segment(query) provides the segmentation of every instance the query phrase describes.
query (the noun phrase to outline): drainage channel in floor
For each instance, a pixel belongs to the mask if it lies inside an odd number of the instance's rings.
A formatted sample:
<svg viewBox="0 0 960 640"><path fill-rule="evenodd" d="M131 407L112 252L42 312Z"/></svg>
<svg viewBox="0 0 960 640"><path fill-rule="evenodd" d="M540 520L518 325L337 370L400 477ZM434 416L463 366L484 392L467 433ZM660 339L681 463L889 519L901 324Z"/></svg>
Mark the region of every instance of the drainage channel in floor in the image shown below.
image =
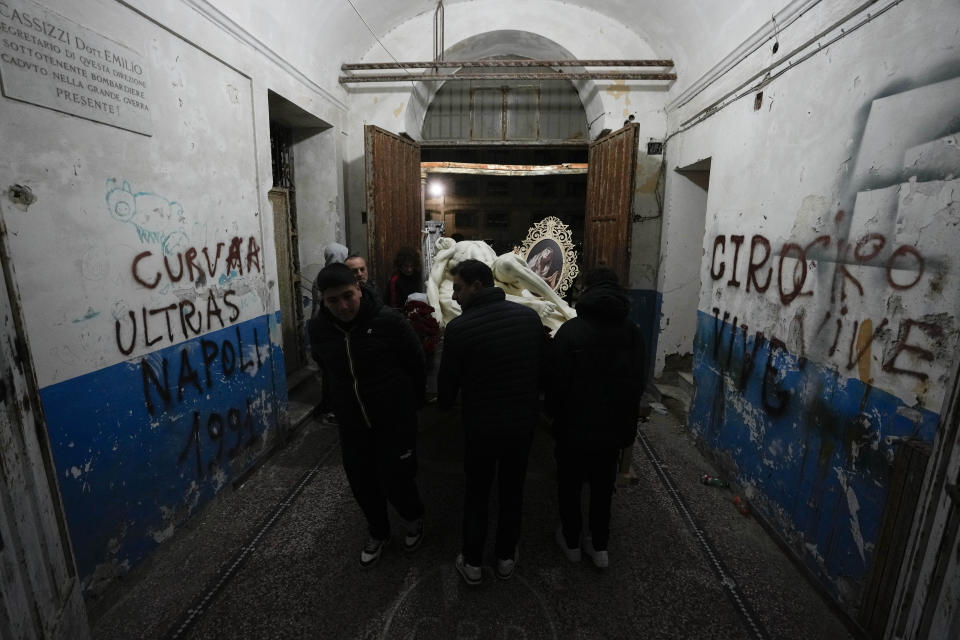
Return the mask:
<svg viewBox="0 0 960 640"><path fill-rule="evenodd" d="M737 610L744 623L757 640L769 640L770 637L747 599L723 562L715 546L706 535L703 529L697 522L658 455L642 431L638 430L638 440L685 523L694 535L708 560L710 567L720 582L725 592Z"/></svg>
<svg viewBox="0 0 960 640"><path fill-rule="evenodd" d="M316 475L332 453L340 448L335 440L320 457L315 465L307 471L257 526L249 538L225 565L223 569L208 582L201 594L197 596L185 612L170 628L164 636L167 640L175 640L183 637L196 623L207 609L217 594L225 587L256 549L261 540L299 496Z"/></svg>

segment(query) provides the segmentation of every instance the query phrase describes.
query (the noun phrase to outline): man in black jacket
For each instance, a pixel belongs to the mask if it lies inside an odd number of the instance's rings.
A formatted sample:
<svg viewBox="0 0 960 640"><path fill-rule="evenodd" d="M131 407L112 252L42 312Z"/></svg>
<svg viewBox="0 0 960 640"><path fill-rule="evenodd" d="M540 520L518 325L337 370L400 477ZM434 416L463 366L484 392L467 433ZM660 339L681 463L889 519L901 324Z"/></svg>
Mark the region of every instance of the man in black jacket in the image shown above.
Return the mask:
<svg viewBox="0 0 960 640"><path fill-rule="evenodd" d="M581 541L581 486L585 481L590 485L589 530L583 536L583 549L598 567L607 567L609 560L607 551L611 500L616 476L619 450L630 445L635 440L639 406L646 379L646 353L640 330L628 317L629 303L612 270L602 267L589 270L584 276L585 290L576 306L577 317L566 322L556 332L553 347L552 383L547 394L547 408L554 417L559 506L561 524L555 538L570 561L579 561Z"/></svg>
<svg viewBox="0 0 960 640"><path fill-rule="evenodd" d="M451 407L460 391L465 439L465 487L462 552L456 559L457 570L469 585L479 584L482 578L481 565L486 535L489 495L494 475L498 477L499 513L495 547L497 576L507 580L512 574L518 559L523 487L533 432L539 413L539 390L546 349L546 335L537 313L528 308L505 300L504 290L494 287L491 269L478 260L465 260L452 269L454 297L462 307L462 314L446 326L442 359L438 375L438 404L442 407Z"/></svg>
<svg viewBox="0 0 960 640"><path fill-rule="evenodd" d="M370 566L378 560L391 535L386 503L391 503L407 525L403 548L413 551L422 540L424 510L415 482L417 463L416 453L417 411L424 401L425 377L424 358L420 341L405 317L379 302L368 288L358 283L350 268L340 263L327 266L318 275L316 281L322 297L323 309L308 325L313 354L329 381L328 387L334 411L338 419L343 465L352 492L367 520L369 537L361 553L361 565Z"/></svg>

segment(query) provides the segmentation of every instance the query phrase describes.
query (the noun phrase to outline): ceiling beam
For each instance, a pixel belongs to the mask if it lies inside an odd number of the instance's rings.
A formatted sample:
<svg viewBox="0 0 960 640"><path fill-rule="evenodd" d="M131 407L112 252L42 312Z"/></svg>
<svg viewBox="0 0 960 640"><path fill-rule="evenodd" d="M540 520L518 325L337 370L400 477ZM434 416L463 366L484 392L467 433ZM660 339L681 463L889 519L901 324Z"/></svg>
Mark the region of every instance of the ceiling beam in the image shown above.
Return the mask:
<svg viewBox="0 0 960 640"><path fill-rule="evenodd" d="M559 67L673 67L674 63L671 59L648 60L605 60L587 59L583 60L573 59L543 60L515 59L489 59L469 61L442 60L423 62L342 63L341 70L345 72L361 70L454 68L539 67L545 66Z"/></svg>
<svg viewBox="0 0 960 640"><path fill-rule="evenodd" d="M671 81L677 78L676 73L611 72L537 73L519 72L503 72L505 73L467 74L448 74L404 73L373 75L339 76L339 84L410 81L420 81L424 82L441 81L496 80L646 80Z"/></svg>
<svg viewBox="0 0 960 640"><path fill-rule="evenodd" d="M424 176L431 173L512 176L516 177L546 175L569 175L586 174L588 169L587 163L567 163L556 165L513 165L478 163L440 162L421 162L421 175Z"/></svg>

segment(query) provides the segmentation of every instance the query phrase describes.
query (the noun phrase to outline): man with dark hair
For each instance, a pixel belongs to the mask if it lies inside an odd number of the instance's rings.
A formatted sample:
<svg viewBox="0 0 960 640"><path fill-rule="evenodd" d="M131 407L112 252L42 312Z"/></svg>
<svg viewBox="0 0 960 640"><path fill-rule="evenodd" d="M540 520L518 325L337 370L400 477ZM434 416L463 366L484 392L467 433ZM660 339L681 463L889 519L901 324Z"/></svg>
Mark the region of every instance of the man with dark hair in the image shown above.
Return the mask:
<svg viewBox="0 0 960 640"><path fill-rule="evenodd" d="M446 328L443 352L438 378L438 404L442 407L451 407L460 392L465 443L464 465L465 485L462 552L457 556L456 567L467 584L476 585L482 581L481 567L486 536L489 496L494 474L498 479L498 499L499 511L495 545L496 575L503 579L510 578L518 560L523 488L533 432L539 413L539 390L547 346L545 332L536 311L506 300L504 290L494 287L491 269L479 260L465 260L452 269L454 298L462 308L462 315L450 321Z"/></svg>
<svg viewBox="0 0 960 640"><path fill-rule="evenodd" d="M628 318L629 302L614 272L606 268L594 268L584 275L585 290L576 305L577 317L567 321L557 330L553 343L552 383L547 394L547 409L554 417L560 524L555 539L570 561L579 561L581 546L597 567L607 567L610 511L619 451L634 442L640 401L646 383L646 352L640 329ZM581 487L584 482L590 484L589 529L582 538Z"/></svg>
<svg viewBox="0 0 960 640"><path fill-rule="evenodd" d="M406 525L404 550L415 550L422 540L424 510L415 482L417 466L416 448L417 412L424 402L425 377L424 358L419 339L407 320L399 313L377 301L370 289L358 283L354 272L343 263L330 264L319 272L316 281L322 296L323 307L320 314L309 322L309 332L313 356L322 367L338 421L343 465L351 490L367 521L369 537L361 552L360 564L367 567L377 561L390 537L387 503L392 504Z"/></svg>

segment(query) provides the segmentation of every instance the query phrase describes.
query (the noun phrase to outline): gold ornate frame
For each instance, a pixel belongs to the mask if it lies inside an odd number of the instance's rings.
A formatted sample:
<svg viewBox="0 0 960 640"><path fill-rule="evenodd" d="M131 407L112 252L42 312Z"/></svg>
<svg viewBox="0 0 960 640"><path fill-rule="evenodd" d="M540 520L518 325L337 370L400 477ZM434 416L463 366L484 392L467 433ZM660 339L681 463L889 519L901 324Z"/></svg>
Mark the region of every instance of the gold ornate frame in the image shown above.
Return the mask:
<svg viewBox="0 0 960 640"><path fill-rule="evenodd" d="M550 216L534 224L530 229L521 246L515 250L524 260L529 265L536 255L545 247L554 243L558 249L562 262L556 283L552 288L560 297L564 295L579 273L579 268L577 264L577 254L573 247L572 231L558 217Z"/></svg>

